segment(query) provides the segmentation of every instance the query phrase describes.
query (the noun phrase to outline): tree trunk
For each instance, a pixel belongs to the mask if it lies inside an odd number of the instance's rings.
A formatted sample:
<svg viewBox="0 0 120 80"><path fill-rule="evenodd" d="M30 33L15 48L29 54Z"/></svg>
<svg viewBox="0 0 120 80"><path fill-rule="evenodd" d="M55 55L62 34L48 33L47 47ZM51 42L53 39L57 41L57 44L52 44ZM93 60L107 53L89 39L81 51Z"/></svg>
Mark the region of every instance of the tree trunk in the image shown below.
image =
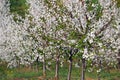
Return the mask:
<svg viewBox="0 0 120 80"><path fill-rule="evenodd" d="M39 69L39 55L36 60L36 70L38 73Z"/></svg>
<svg viewBox="0 0 120 80"><path fill-rule="evenodd" d="M100 73L96 73L98 74L97 77L98 75L98 80L101 80L100 75Z"/></svg>
<svg viewBox="0 0 120 80"><path fill-rule="evenodd" d="M70 60L69 69L68 76L67 80L71 80L71 76L72 68L72 59Z"/></svg>
<svg viewBox="0 0 120 80"><path fill-rule="evenodd" d="M102 67L101 59L99 62L99 66L102 71ZM101 80L100 74L101 70L99 73L98 71L98 80Z"/></svg>
<svg viewBox="0 0 120 80"><path fill-rule="evenodd" d="M82 62L82 71L81 76L81 80L85 80L85 70L86 68L85 63L85 59L83 57Z"/></svg>
<svg viewBox="0 0 120 80"><path fill-rule="evenodd" d="M117 58L118 62L118 69L120 69L120 49L119 49Z"/></svg>
<svg viewBox="0 0 120 80"><path fill-rule="evenodd" d="M45 54L44 52L43 61L43 74L44 78L46 75L46 62L45 58Z"/></svg>
<svg viewBox="0 0 120 80"><path fill-rule="evenodd" d="M59 80L59 54L56 58L56 67L55 76L55 80Z"/></svg>

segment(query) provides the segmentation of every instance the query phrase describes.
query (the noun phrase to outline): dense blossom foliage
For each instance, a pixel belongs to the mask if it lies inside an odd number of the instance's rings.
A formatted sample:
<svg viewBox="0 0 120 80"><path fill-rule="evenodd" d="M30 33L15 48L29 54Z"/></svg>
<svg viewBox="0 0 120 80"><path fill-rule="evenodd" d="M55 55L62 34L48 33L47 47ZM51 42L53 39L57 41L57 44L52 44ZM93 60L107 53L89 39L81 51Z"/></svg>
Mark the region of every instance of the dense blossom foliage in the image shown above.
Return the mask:
<svg viewBox="0 0 120 80"><path fill-rule="evenodd" d="M109 65L113 64L115 61L117 64L117 54L120 47L120 15L119 9L117 8L115 3L114 0L60 0L25 0L28 2L25 4L29 5L28 13L23 15L25 15L24 19L18 15L17 16L18 21L17 22L13 19L15 15L10 12L10 5L9 0L1 0L0 3L0 35L0 58L7 61L8 62L10 66L16 66L22 64L27 65L25 64L30 64L36 61L37 57L39 57L40 61L43 61L44 55L45 53L46 58L51 58L55 59L59 53L63 56L59 57L62 59L61 60L65 57L59 49L59 47L68 47L77 48L79 51L77 55L78 58L84 58L89 61L92 61L96 63L100 61L105 62ZM61 65L62 63L63 61L61 61Z"/></svg>

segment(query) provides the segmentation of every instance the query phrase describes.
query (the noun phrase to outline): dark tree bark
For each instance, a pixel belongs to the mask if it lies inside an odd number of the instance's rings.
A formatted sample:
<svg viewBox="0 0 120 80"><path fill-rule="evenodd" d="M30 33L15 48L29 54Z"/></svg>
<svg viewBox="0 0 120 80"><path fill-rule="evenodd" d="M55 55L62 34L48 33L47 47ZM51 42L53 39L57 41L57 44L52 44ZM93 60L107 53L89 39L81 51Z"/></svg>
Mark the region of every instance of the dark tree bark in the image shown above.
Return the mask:
<svg viewBox="0 0 120 80"><path fill-rule="evenodd" d="M82 60L82 71L81 76L81 80L85 80L85 73L86 65L84 57Z"/></svg>
<svg viewBox="0 0 120 80"><path fill-rule="evenodd" d="M65 50L66 55L69 59L70 63L69 65L69 69L68 73L67 80L71 80L72 67L72 59L73 61L72 57L78 52L78 49L69 47L62 47L63 50Z"/></svg>
<svg viewBox="0 0 120 80"><path fill-rule="evenodd" d="M71 76L72 68L72 57L70 57L69 62L70 60L69 69L68 76L67 80L71 80Z"/></svg>
<svg viewBox="0 0 120 80"><path fill-rule="evenodd" d="M118 69L120 69L120 49L119 49L117 58L118 62Z"/></svg>
<svg viewBox="0 0 120 80"><path fill-rule="evenodd" d="M59 80L59 55L57 55L56 60L56 65L55 76L55 80Z"/></svg>
<svg viewBox="0 0 120 80"><path fill-rule="evenodd" d="M43 75L45 78L46 74L46 63L45 54L44 52L43 61Z"/></svg>
<svg viewBox="0 0 120 80"><path fill-rule="evenodd" d="M39 71L39 55L36 60L36 70Z"/></svg>
<svg viewBox="0 0 120 80"><path fill-rule="evenodd" d="M100 59L99 64L99 66L102 71L102 64ZM98 80L101 80L100 73L99 71L98 74Z"/></svg>

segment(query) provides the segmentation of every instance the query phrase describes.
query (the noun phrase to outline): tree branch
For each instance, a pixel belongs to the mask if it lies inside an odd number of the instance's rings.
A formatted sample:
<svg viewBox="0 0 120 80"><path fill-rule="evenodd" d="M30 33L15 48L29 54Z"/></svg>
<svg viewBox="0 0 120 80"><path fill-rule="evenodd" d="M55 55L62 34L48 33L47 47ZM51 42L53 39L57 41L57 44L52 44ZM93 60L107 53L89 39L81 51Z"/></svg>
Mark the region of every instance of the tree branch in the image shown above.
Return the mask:
<svg viewBox="0 0 120 80"><path fill-rule="evenodd" d="M100 31L95 32L95 36L99 35L99 34L107 28L112 21L114 19L110 18L112 19L99 30Z"/></svg>

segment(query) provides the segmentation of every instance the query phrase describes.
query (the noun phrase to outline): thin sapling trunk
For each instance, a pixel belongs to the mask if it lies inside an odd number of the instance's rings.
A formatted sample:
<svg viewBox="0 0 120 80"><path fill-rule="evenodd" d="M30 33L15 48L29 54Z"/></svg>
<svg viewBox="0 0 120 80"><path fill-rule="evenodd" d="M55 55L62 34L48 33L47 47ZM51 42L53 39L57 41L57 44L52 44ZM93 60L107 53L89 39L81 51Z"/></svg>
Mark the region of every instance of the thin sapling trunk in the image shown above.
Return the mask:
<svg viewBox="0 0 120 80"><path fill-rule="evenodd" d="M55 76L55 80L59 80L59 54L56 58L56 67Z"/></svg>
<svg viewBox="0 0 120 80"><path fill-rule="evenodd" d="M82 62L82 71L81 76L81 80L85 80L85 70L86 68L85 63L85 59L83 57Z"/></svg>
<svg viewBox="0 0 120 80"><path fill-rule="evenodd" d="M43 75L45 78L46 74L46 61L45 54L44 52L43 61Z"/></svg>
<svg viewBox="0 0 120 80"><path fill-rule="evenodd" d="M71 80L71 76L72 68L72 57L70 57L70 58L69 62L70 60L69 69L68 76L67 80Z"/></svg>

